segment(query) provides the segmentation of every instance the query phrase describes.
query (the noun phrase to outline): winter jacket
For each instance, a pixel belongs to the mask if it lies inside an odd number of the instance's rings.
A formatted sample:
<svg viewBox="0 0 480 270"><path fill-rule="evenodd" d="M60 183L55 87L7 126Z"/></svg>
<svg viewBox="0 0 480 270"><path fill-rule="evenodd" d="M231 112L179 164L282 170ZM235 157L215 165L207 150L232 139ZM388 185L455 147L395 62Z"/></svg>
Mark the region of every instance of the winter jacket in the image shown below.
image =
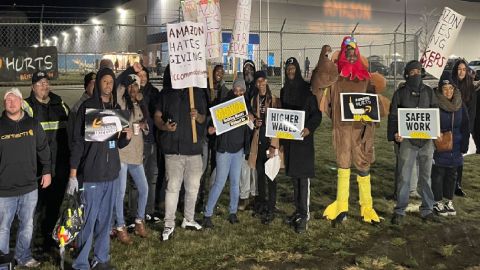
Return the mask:
<svg viewBox="0 0 480 270"><path fill-rule="evenodd" d="M101 98L100 83L101 79L107 74L115 78L113 71L107 68L98 71L92 97L85 101L79 108L75 121L73 136L73 147L70 162L71 169L77 169L77 177L80 182L100 182L113 181L118 177L120 169L120 161L118 149L126 146L130 142L126 138L125 134L121 132L120 136L109 141L99 142L91 142L85 141L85 113L87 108L100 109L121 109L117 102L116 86L114 82L112 94L113 98L113 102L108 104L103 103Z"/></svg>
<svg viewBox="0 0 480 270"><path fill-rule="evenodd" d="M300 107L289 104L288 100L282 98L281 103L283 109L298 110L305 111L305 123L304 127L309 129L310 134L301 141L299 140L281 140L281 145L283 146L286 175L295 178L311 178L315 176L315 169L314 165L315 161L314 136L314 132L319 126L322 119L322 115L318 108L317 100L310 90L304 101L304 105ZM283 97L283 87L281 93L281 97Z"/></svg>
<svg viewBox="0 0 480 270"><path fill-rule="evenodd" d="M62 101L61 97L51 92L49 94L49 99L48 103L40 103L35 97L32 90L30 97L27 98L23 104L24 109L28 114L31 117L39 121L45 132L48 140L49 148L51 152L51 165L52 177L56 176L57 172L62 176L66 175L69 169L68 161L70 153L69 152L69 144L67 128L68 119L70 110L66 104Z"/></svg>
<svg viewBox="0 0 480 270"><path fill-rule="evenodd" d="M190 110L189 93L189 89L174 89L168 88L162 90L162 94L156 110L161 111L163 120L166 124L169 119L177 123L176 131L172 132L166 131L162 131L160 137L160 143L164 154L179 155L198 155L202 154L202 145L204 141L206 132L205 133L206 123L199 124L196 120L197 138L197 143L193 143L192 134ZM207 111L207 107L204 89L194 88L193 92L194 94L195 108L199 114L206 115Z"/></svg>
<svg viewBox="0 0 480 270"><path fill-rule="evenodd" d="M120 157L120 161L123 163L140 165L143 164L144 144L144 134L148 134L150 132L140 130L140 133L137 135L133 134L129 144L125 147L119 150ZM129 124L133 131L133 124L139 122L144 119L143 114L138 103L133 103L134 109L130 111L130 115Z"/></svg>
<svg viewBox="0 0 480 270"><path fill-rule="evenodd" d="M388 141L395 141L395 133L398 133L398 108L438 108L438 103L437 98L433 91L428 85L422 84L420 90L416 91L408 86L407 84L404 84L395 92L392 98L388 120L387 135ZM412 144L421 147L429 140L415 139L408 139Z"/></svg>
<svg viewBox="0 0 480 270"><path fill-rule="evenodd" d="M46 134L38 120L32 118L25 113L19 121L14 121L7 117L5 111L0 118L0 197L7 197L24 195L38 188L37 175L37 164L40 164L41 175L43 175L51 173L51 155Z"/></svg>

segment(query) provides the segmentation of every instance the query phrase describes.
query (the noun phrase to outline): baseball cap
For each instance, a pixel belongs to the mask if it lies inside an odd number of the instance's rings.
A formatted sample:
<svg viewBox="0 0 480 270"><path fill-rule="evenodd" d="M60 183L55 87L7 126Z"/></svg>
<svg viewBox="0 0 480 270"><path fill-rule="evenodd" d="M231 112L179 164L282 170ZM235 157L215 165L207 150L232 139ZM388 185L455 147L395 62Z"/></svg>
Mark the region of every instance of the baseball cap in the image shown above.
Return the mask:
<svg viewBox="0 0 480 270"><path fill-rule="evenodd" d="M8 90L7 90L4 95L4 101L8 95L11 94L12 94L20 98L20 99L24 99L23 98L22 94L18 88L12 88Z"/></svg>
<svg viewBox="0 0 480 270"><path fill-rule="evenodd" d="M48 80L49 79L48 74L44 71L38 71L34 73L32 77L32 84L34 84L41 80L45 78Z"/></svg>

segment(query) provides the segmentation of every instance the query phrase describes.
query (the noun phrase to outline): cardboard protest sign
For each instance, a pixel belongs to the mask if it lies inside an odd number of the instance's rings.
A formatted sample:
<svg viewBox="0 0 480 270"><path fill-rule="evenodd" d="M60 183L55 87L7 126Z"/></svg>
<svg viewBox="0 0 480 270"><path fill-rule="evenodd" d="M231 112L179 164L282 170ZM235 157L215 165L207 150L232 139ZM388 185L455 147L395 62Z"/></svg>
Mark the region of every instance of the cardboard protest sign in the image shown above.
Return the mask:
<svg viewBox="0 0 480 270"><path fill-rule="evenodd" d="M205 45L206 59L213 59L217 58L222 57L223 54L221 28L220 0L200 0L199 4L197 8L198 16L197 18L199 23L203 23L205 28L205 39L206 43Z"/></svg>
<svg viewBox="0 0 480 270"><path fill-rule="evenodd" d="M449 55L450 55L454 44L462 26L465 20L465 16L462 15L447 7L445 7L433 33L430 39L429 45L421 57L420 61L425 69L425 71L437 78L440 78L443 71L447 63Z"/></svg>
<svg viewBox="0 0 480 270"><path fill-rule="evenodd" d="M213 123L216 129L216 134L219 135L236 128L245 125L249 122L248 113L244 97L242 96L236 98L220 104L210 108Z"/></svg>
<svg viewBox="0 0 480 270"><path fill-rule="evenodd" d="M85 141L103 142L111 139L118 135L117 133L122 131L122 129L129 126L128 116L128 112L119 110L114 110L92 109L87 108L85 115Z"/></svg>
<svg viewBox="0 0 480 270"><path fill-rule="evenodd" d="M379 106L378 95L374 94L360 93L340 93L341 101L341 121L355 121L376 122L380 122L380 113Z"/></svg>
<svg viewBox="0 0 480 270"><path fill-rule="evenodd" d="M181 3L182 10L183 14L184 20L185 21L197 22L197 2L200 0L183 0Z"/></svg>
<svg viewBox="0 0 480 270"><path fill-rule="evenodd" d="M207 88L207 70L205 58L205 27L202 23L186 22L182 22L175 24L167 24L168 42L170 65L170 70L173 89L182 89L190 87L194 87Z"/></svg>
<svg viewBox="0 0 480 270"><path fill-rule="evenodd" d="M238 0L237 4L237 8L232 37L230 44L229 51L229 56L238 57L238 58L247 59L248 57L249 32L250 28L251 2L251 0Z"/></svg>
<svg viewBox="0 0 480 270"><path fill-rule="evenodd" d="M299 140L303 140L301 133L304 128L305 112L301 111L281 109L267 108L266 124L266 137L270 137L282 139Z"/></svg>
<svg viewBox="0 0 480 270"><path fill-rule="evenodd" d="M400 136L404 138L419 139L436 139L440 134L440 113L438 108L398 108L398 132Z"/></svg>
<svg viewBox="0 0 480 270"><path fill-rule="evenodd" d="M0 47L0 81L30 81L33 73L40 71L45 71L51 80L58 77L58 55L57 48L53 46L49 47L15 47L11 48L5 47Z"/></svg>

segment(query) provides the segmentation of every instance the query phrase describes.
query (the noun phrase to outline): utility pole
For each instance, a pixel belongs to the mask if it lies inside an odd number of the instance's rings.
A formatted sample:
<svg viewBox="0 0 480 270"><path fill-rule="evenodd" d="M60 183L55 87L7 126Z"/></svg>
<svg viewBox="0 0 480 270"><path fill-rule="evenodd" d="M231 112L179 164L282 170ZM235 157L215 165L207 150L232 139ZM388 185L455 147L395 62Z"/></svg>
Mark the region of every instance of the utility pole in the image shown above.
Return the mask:
<svg viewBox="0 0 480 270"><path fill-rule="evenodd" d="M407 59L406 53L407 55L407 47L406 49L407 43L407 4L408 0L405 0L404 15L404 54L403 59L405 63Z"/></svg>

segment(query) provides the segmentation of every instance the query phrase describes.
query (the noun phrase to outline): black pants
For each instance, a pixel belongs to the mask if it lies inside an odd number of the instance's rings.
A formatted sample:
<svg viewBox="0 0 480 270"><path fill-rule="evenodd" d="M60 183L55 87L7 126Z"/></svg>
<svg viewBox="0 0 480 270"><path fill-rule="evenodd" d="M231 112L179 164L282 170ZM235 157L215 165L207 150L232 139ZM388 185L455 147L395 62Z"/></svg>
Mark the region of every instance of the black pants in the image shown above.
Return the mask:
<svg viewBox="0 0 480 270"><path fill-rule="evenodd" d="M432 180L432 189L434 196L434 201L440 201L445 198L452 201L455 188L455 181L458 167L444 167L433 165L432 168L431 178Z"/></svg>
<svg viewBox="0 0 480 270"><path fill-rule="evenodd" d="M256 163L257 176L258 188L258 200L260 209L262 210L266 209L269 213L273 213L275 209L276 201L276 197L277 185L276 181L272 181L266 176L265 171L265 163L268 159L266 152L268 148L266 144L259 143L257 156ZM268 187L268 200L267 197L267 185Z"/></svg>
<svg viewBox="0 0 480 270"><path fill-rule="evenodd" d="M148 184L148 197L146 209L146 213L152 215L155 210L155 197L156 189L158 178L157 152L157 145L154 143L144 143L144 168Z"/></svg>
<svg viewBox="0 0 480 270"><path fill-rule="evenodd" d="M295 212L300 215L301 218L307 218L308 214L308 206L309 186L310 182L309 178L292 178L294 189L294 201L296 210Z"/></svg>
<svg viewBox="0 0 480 270"><path fill-rule="evenodd" d="M463 164L462 166L458 166L457 172L456 183L455 188L457 189L462 188L462 184L463 170Z"/></svg>

